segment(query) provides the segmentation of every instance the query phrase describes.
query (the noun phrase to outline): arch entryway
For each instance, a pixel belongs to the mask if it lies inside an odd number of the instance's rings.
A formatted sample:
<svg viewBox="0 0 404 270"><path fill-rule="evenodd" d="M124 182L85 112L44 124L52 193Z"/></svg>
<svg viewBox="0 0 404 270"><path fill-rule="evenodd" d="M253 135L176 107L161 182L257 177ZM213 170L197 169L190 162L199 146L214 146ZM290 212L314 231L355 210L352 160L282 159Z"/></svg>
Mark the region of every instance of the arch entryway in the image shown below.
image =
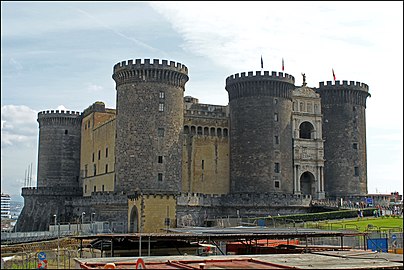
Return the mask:
<svg viewBox="0 0 404 270"><path fill-rule="evenodd" d="M315 196L315 178L313 174L307 171L303 173L300 178L300 186L301 194Z"/></svg>
<svg viewBox="0 0 404 270"><path fill-rule="evenodd" d="M138 227L138 211L136 206L134 206L131 211L130 216L130 221L129 232L132 233L137 233L139 231Z"/></svg>
<svg viewBox="0 0 404 270"><path fill-rule="evenodd" d="M314 139L314 129L313 125L309 122L306 121L302 123L301 124L299 128L299 138L304 139Z"/></svg>

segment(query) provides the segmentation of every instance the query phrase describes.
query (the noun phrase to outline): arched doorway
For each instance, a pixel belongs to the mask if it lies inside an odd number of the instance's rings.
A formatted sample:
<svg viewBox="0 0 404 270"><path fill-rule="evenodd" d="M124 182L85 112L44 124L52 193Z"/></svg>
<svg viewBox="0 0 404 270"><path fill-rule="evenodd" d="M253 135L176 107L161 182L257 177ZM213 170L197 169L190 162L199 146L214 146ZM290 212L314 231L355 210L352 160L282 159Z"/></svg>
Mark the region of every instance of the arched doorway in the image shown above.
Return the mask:
<svg viewBox="0 0 404 270"><path fill-rule="evenodd" d="M136 207L137 206L134 206L131 211L130 218L130 224L129 231L130 233L134 233L138 232L139 228L138 230L138 211Z"/></svg>
<svg viewBox="0 0 404 270"><path fill-rule="evenodd" d="M313 139L314 135L314 129L313 125L309 122L306 121L302 123L301 124L299 128L300 129L299 134L299 138L304 139Z"/></svg>
<svg viewBox="0 0 404 270"><path fill-rule="evenodd" d="M300 178L300 189L302 194L305 195L309 195L314 196L316 191L314 183L315 179L313 174L307 171L303 173Z"/></svg>

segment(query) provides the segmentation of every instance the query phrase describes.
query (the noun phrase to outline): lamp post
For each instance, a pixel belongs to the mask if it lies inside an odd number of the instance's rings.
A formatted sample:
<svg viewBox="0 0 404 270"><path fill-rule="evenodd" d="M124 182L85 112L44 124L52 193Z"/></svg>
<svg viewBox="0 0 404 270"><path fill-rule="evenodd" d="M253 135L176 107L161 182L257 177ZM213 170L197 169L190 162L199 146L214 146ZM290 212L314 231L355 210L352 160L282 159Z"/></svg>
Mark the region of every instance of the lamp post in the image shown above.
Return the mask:
<svg viewBox="0 0 404 270"><path fill-rule="evenodd" d="M93 225L95 224L93 224L95 220L94 217L95 217L95 213L93 213L95 212L91 213L90 220L91 229L91 233L94 233L94 226Z"/></svg>
<svg viewBox="0 0 404 270"><path fill-rule="evenodd" d="M57 236L57 269L59 269L59 229L60 227L57 228L57 216L58 215L54 214L54 218L55 222L54 220L55 226L55 230L58 229Z"/></svg>
<svg viewBox="0 0 404 270"><path fill-rule="evenodd" d="M81 215L81 230L83 234L83 229L84 219L84 215L87 214L83 211Z"/></svg>

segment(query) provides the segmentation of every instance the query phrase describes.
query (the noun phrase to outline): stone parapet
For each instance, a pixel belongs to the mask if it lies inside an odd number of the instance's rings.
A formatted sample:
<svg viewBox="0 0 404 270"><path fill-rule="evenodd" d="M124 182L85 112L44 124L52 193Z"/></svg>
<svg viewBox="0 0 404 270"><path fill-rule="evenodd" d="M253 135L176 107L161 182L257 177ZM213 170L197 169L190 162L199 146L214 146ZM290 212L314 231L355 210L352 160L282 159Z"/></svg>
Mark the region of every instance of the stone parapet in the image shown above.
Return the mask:
<svg viewBox="0 0 404 270"><path fill-rule="evenodd" d="M188 70L186 66L180 63L177 63L173 61L162 60L161 65L158 59L154 59L152 64L149 59L145 59L143 64L140 59L136 59L134 63L133 60L123 61L115 65L113 70L114 72L112 77L115 81L117 86L127 83L142 82L155 82L164 83L184 88L185 84L188 80Z"/></svg>

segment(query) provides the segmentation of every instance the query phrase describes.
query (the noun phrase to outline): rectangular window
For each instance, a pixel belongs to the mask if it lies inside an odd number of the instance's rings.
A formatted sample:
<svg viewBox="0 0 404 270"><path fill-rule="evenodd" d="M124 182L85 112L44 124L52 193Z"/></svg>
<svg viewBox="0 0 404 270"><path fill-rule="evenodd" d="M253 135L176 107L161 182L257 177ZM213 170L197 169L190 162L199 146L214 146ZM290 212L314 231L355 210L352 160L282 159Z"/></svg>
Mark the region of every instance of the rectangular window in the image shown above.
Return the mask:
<svg viewBox="0 0 404 270"><path fill-rule="evenodd" d="M158 163L163 163L163 156L158 156Z"/></svg>
<svg viewBox="0 0 404 270"><path fill-rule="evenodd" d="M84 171L84 177L87 177L88 173L88 166L86 163Z"/></svg>
<svg viewBox="0 0 404 270"><path fill-rule="evenodd" d="M202 160L201 165L203 171L204 169L204 160Z"/></svg>
<svg viewBox="0 0 404 270"><path fill-rule="evenodd" d="M280 164L279 163L275 163L274 171L275 173L279 173L280 171Z"/></svg>
<svg viewBox="0 0 404 270"><path fill-rule="evenodd" d="M274 116L274 121L277 122L278 122L278 113L275 113Z"/></svg>
<svg viewBox="0 0 404 270"><path fill-rule="evenodd" d="M96 186L93 187L93 192L96 192Z"/></svg>
<svg viewBox="0 0 404 270"><path fill-rule="evenodd" d="M279 136L278 136L273 137L275 138L275 144L279 144Z"/></svg>
<svg viewBox="0 0 404 270"><path fill-rule="evenodd" d="M106 164L105 167L105 173L108 173L108 164Z"/></svg>
<svg viewBox="0 0 404 270"><path fill-rule="evenodd" d="M300 111L303 112L304 110L304 104L302 101L300 104Z"/></svg>
<svg viewBox="0 0 404 270"><path fill-rule="evenodd" d="M160 99L164 99L165 97L165 93L162 91L159 92L159 97Z"/></svg>
<svg viewBox="0 0 404 270"><path fill-rule="evenodd" d="M312 112L312 103L307 103L307 110L308 112Z"/></svg>
<svg viewBox="0 0 404 270"><path fill-rule="evenodd" d="M108 156L108 147L106 147L106 159Z"/></svg>
<svg viewBox="0 0 404 270"><path fill-rule="evenodd" d="M84 193L87 193L87 185L85 185L84 189Z"/></svg>
<svg viewBox="0 0 404 270"><path fill-rule="evenodd" d="M279 180L275 180L274 183L274 187L276 188L280 188L280 181Z"/></svg>
<svg viewBox="0 0 404 270"><path fill-rule="evenodd" d="M95 177L96 173L96 164L94 164L93 167L93 174Z"/></svg>
<svg viewBox="0 0 404 270"><path fill-rule="evenodd" d="M100 160L101 155L101 151L99 149L98 154L98 160Z"/></svg>
<svg viewBox="0 0 404 270"><path fill-rule="evenodd" d="M352 145L353 149L358 149L358 144L357 143L353 143Z"/></svg>
<svg viewBox="0 0 404 270"><path fill-rule="evenodd" d="M103 184L102 186L102 192L104 192L105 191L104 186Z"/></svg>
<svg viewBox="0 0 404 270"><path fill-rule="evenodd" d="M94 162L94 153L92 153L92 162Z"/></svg>
<svg viewBox="0 0 404 270"><path fill-rule="evenodd" d="M164 137L164 128L158 128L158 136L160 137Z"/></svg>
<svg viewBox="0 0 404 270"><path fill-rule="evenodd" d="M159 182L163 181L163 174L162 173L158 173L158 180Z"/></svg>
<svg viewBox="0 0 404 270"><path fill-rule="evenodd" d="M359 176L359 167L355 166L354 169L354 176Z"/></svg>
<svg viewBox="0 0 404 270"><path fill-rule="evenodd" d="M164 103L159 103L159 111L162 112L164 111Z"/></svg>

